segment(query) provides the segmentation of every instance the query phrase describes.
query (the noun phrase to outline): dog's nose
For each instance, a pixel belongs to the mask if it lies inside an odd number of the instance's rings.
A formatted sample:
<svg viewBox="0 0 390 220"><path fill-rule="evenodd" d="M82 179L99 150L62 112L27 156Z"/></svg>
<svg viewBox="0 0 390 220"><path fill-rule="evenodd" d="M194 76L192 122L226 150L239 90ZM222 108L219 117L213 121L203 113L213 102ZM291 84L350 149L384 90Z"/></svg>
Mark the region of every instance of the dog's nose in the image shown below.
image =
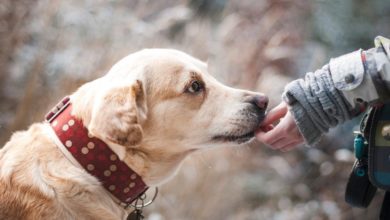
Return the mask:
<svg viewBox="0 0 390 220"><path fill-rule="evenodd" d="M267 96L261 95L257 95L253 96L250 102L259 108L263 110L265 110L267 108L269 100Z"/></svg>

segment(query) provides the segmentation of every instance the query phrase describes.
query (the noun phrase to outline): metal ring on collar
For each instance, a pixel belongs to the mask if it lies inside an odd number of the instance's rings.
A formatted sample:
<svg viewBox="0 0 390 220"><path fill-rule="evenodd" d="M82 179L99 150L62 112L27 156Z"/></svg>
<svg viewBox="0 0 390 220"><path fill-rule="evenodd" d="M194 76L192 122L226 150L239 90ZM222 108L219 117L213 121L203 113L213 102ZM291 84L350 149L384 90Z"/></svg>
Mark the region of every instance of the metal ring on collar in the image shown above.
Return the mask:
<svg viewBox="0 0 390 220"><path fill-rule="evenodd" d="M146 199L146 195L145 193L140 196L135 202L135 203L129 205L132 207L136 209L141 209L150 205L154 202L158 194L158 187L153 188L155 189L154 195L153 195L152 199L145 203L144 204L143 200ZM142 200L141 205L138 205L138 200Z"/></svg>

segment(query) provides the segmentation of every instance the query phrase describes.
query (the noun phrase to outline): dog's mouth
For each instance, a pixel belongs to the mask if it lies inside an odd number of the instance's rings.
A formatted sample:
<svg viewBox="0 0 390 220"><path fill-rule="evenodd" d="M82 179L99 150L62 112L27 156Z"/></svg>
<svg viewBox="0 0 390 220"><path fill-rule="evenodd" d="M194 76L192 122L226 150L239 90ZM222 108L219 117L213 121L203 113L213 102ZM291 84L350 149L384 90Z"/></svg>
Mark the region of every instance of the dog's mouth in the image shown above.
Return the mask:
<svg viewBox="0 0 390 220"><path fill-rule="evenodd" d="M248 111L244 111L243 113L247 117L243 119L240 119L238 125L236 122L235 125L238 126L234 129L230 131L226 131L216 135L212 137L213 142L232 143L240 144L248 142L255 137L255 132L265 117L265 110L261 110L257 108L253 108Z"/></svg>
<svg viewBox="0 0 390 220"><path fill-rule="evenodd" d="M246 133L242 135L217 135L212 138L214 141L219 142L233 142L239 144L245 143L250 141L254 136L254 131L252 131L247 133Z"/></svg>

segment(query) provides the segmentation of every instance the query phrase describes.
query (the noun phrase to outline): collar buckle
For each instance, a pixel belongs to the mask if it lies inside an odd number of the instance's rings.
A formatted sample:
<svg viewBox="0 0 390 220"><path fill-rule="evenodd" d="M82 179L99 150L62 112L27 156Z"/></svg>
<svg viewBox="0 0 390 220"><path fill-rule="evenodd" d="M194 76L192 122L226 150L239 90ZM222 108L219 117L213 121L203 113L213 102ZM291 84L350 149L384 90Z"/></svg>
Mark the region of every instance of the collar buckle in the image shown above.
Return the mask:
<svg viewBox="0 0 390 220"><path fill-rule="evenodd" d="M49 123L50 123L70 104L70 97L66 96L57 104L45 115L45 121Z"/></svg>

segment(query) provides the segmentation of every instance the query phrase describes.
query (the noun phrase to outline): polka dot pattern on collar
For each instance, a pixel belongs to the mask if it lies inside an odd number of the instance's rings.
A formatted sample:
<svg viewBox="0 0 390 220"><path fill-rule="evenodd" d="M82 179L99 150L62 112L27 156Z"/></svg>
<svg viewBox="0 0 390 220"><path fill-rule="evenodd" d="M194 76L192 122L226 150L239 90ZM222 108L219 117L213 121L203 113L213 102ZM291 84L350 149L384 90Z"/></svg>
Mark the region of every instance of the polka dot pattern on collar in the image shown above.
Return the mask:
<svg viewBox="0 0 390 220"><path fill-rule="evenodd" d="M117 156L103 141L90 135L80 120L71 115L72 107L70 103L65 106L62 100L59 105L54 108L55 112L50 119L51 126L59 139L65 147L85 170L90 174L96 177L108 191L118 199L122 203L126 205L132 202L148 188L139 175L136 173L122 161ZM70 101L68 97L68 102Z"/></svg>

